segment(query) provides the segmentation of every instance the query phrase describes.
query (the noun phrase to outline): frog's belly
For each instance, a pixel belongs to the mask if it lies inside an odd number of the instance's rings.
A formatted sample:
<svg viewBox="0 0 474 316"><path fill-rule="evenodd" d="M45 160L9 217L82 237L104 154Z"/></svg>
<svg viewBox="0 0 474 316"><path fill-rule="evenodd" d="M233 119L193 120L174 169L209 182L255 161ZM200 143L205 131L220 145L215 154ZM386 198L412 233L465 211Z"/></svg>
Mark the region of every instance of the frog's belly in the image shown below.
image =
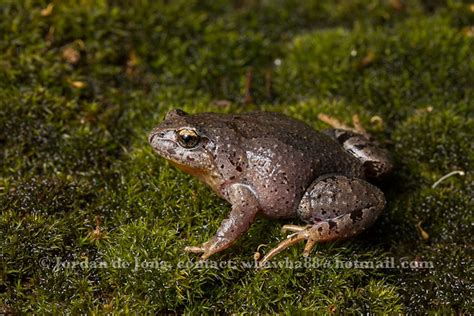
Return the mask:
<svg viewBox="0 0 474 316"><path fill-rule="evenodd" d="M280 219L293 218L297 216L295 209L291 208L286 209L282 209L277 207L273 208L262 208L261 213L265 216L269 218L276 219Z"/></svg>

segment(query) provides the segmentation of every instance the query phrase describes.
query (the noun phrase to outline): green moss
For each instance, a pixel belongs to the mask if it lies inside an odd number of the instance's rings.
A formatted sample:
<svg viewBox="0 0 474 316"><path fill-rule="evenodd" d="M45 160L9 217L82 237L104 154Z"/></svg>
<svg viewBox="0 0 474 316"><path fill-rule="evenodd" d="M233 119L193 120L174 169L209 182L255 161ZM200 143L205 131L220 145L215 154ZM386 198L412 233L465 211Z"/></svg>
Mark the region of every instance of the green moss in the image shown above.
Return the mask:
<svg viewBox="0 0 474 316"><path fill-rule="evenodd" d="M349 1L155 1L139 0L132 6L114 1L55 2L50 13L46 1L4 1L0 6L0 286L0 312L128 312L153 311L200 312L219 311L231 313L259 312L382 313L415 312L472 313L472 246L471 235L473 199L472 173L474 156L472 148L474 67L472 27L474 18L469 2L452 1L386 1L359 0ZM328 127L315 117L324 112L349 123L351 115L358 112L366 128L392 151L398 170L382 186L388 201L387 209L374 227L350 241L319 245L312 257L318 265L260 270L246 267L260 244L264 253L285 237L279 230L284 223L259 218L244 237L230 249L215 256L215 263L230 263L221 267L196 267L196 256L182 252L185 245L196 245L211 237L230 208L199 182L157 158L147 143L146 134L168 110L178 106L190 112L267 110L282 112L305 121L318 129ZM431 262L430 268L337 268L336 261L382 262L387 259ZM277 256L275 263L301 261L302 244ZM252 105L245 101L247 73L252 70ZM449 177L432 189L438 179L455 170L466 172ZM418 225L430 236L425 240Z"/></svg>
<svg viewBox="0 0 474 316"><path fill-rule="evenodd" d="M396 25L368 29L364 26L358 24L351 30L340 28L325 29L296 37L288 46L288 54L277 71L278 75L277 79L278 91L283 91L285 99L302 100L315 94L331 98L349 99L351 103L356 103L373 112L382 114L387 118L406 115L415 107L430 106L442 109L447 106L456 108L472 99L474 82L471 73L473 65L472 52L474 48L473 41L462 34L458 29L450 27L450 19L446 17L413 17ZM293 90L287 91L288 82L292 83Z"/></svg>

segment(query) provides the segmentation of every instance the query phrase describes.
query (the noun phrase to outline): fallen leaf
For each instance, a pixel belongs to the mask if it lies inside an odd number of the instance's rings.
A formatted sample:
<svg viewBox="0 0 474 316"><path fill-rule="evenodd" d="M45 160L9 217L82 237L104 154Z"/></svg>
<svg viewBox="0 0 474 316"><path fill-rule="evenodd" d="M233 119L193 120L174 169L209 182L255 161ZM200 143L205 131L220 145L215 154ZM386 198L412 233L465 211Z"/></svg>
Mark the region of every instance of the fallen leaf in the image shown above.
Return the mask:
<svg viewBox="0 0 474 316"><path fill-rule="evenodd" d="M398 11L400 11L404 9L405 7L405 5L403 1L399 0L390 0L389 3L392 8Z"/></svg>
<svg viewBox="0 0 474 316"><path fill-rule="evenodd" d="M214 105L218 107L225 108L230 107L232 104L232 102L228 100L215 100L211 103Z"/></svg>
<svg viewBox="0 0 474 316"><path fill-rule="evenodd" d="M356 66L357 69L361 69L365 68L371 64L375 61L376 57L375 53L371 51L370 50L367 54Z"/></svg>
<svg viewBox="0 0 474 316"><path fill-rule="evenodd" d="M467 37L474 37L474 26L467 26L462 29L462 33Z"/></svg>
<svg viewBox="0 0 474 316"><path fill-rule="evenodd" d="M135 51L133 50L129 53L128 57L125 71L126 73L129 77L134 75L136 73L136 69L139 61L138 57Z"/></svg>
<svg viewBox="0 0 474 316"><path fill-rule="evenodd" d="M70 46L69 46L62 50L62 58L68 63L72 65L76 64L79 62L80 58L80 53L74 48Z"/></svg>
<svg viewBox="0 0 474 316"><path fill-rule="evenodd" d="M423 222L419 221L421 222L418 222L416 226L418 229L423 240L428 241L430 237L428 233L421 227L421 223Z"/></svg>
<svg viewBox="0 0 474 316"><path fill-rule="evenodd" d="M54 5L55 4L49 3L45 8L40 11L41 16L46 17L51 15L53 11Z"/></svg>
<svg viewBox="0 0 474 316"><path fill-rule="evenodd" d="M70 85L74 88L78 89L82 89L86 87L88 85L85 82L81 81L70 81Z"/></svg>

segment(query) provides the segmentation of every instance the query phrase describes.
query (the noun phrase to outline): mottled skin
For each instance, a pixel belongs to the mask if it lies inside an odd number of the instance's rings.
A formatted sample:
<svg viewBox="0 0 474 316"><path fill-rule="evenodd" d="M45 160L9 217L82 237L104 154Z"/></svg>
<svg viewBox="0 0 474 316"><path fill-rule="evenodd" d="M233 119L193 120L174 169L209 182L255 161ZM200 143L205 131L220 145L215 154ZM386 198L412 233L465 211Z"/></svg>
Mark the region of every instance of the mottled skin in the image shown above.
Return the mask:
<svg viewBox="0 0 474 316"><path fill-rule="evenodd" d="M232 209L227 219L223 221L215 236L199 247L186 247L187 251L201 253L204 259L231 246L240 236L246 232L258 213L271 218L299 218L310 225L302 227L289 225L284 228L297 232L269 253L263 263L283 249L300 240L308 240L305 250L307 256L315 243L347 238L359 233L374 222L384 208L385 202L383 194L378 188L367 182L366 178L379 178L387 174L392 168L387 152L361 134L339 129L332 129L321 134L302 122L277 113L259 112L232 115L209 113L190 115L180 110L171 110L165 118L149 135L149 141L157 153L184 171L197 177L206 183L219 195L231 203Z"/></svg>

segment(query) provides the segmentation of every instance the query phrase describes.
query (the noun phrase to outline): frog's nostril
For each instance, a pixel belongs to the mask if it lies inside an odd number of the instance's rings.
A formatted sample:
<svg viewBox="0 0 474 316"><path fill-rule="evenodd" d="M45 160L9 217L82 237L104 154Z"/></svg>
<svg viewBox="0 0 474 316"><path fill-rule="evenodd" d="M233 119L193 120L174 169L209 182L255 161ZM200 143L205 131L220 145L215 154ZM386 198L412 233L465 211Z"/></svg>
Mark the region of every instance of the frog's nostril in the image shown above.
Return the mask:
<svg viewBox="0 0 474 316"><path fill-rule="evenodd" d="M164 138L166 134L165 132L152 132L149 137L149 142L152 143L155 139L156 137L160 138Z"/></svg>

